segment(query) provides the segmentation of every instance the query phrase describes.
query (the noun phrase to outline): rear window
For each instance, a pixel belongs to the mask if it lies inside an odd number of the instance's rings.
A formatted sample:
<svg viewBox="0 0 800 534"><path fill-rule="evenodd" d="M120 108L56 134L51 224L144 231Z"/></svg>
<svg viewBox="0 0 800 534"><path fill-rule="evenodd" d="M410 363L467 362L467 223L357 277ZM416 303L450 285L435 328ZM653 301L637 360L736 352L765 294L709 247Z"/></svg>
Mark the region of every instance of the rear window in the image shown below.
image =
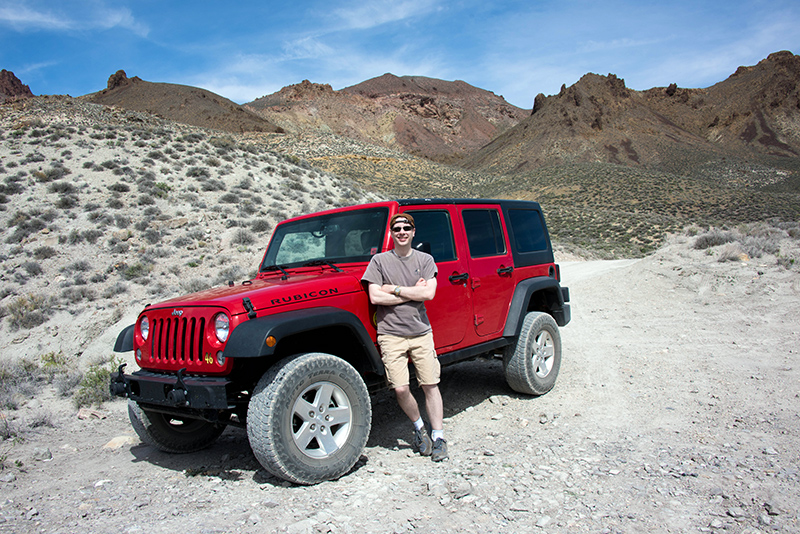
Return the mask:
<svg viewBox="0 0 800 534"><path fill-rule="evenodd" d="M541 213L536 210L512 209L508 211L509 221L511 226L514 239L514 248L520 253L542 251L548 249Z"/></svg>

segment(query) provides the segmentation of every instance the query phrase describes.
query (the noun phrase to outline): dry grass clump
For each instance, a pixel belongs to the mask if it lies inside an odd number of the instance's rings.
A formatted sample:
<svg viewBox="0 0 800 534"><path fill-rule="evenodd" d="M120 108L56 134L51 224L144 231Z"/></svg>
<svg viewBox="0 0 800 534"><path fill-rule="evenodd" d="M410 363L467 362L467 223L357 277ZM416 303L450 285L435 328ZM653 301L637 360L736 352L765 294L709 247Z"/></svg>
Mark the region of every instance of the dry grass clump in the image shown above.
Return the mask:
<svg viewBox="0 0 800 534"><path fill-rule="evenodd" d="M789 269L796 263L793 255L797 248L795 244L800 238L800 224L793 222L771 221L738 225L736 228L718 228L712 227L700 232L695 226L687 228L686 235L696 237L692 248L698 250L707 250L709 254L717 253L719 262L738 261L767 256L775 256L777 264ZM787 253L782 253L782 245L787 249Z"/></svg>

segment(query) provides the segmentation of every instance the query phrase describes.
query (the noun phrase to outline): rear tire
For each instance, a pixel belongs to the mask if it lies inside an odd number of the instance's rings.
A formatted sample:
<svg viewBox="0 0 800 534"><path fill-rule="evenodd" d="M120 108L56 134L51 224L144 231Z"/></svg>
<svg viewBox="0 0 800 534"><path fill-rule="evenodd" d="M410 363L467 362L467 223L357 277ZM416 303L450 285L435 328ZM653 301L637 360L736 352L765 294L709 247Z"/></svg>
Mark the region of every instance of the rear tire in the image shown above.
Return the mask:
<svg viewBox="0 0 800 534"><path fill-rule="evenodd" d="M312 484L337 478L348 472L360 457L368 439L371 425L371 404L366 386L358 372L347 362L337 356L321 353L309 353L290 357L276 363L259 381L248 406L247 431L251 447L260 464L273 475L297 484Z"/></svg>
<svg viewBox="0 0 800 534"><path fill-rule="evenodd" d="M554 319L548 314L540 312L530 312L526 316L519 336L513 343L505 348L503 358L503 364L507 382L512 389L521 393L536 395L543 395L553 388L560 369L561 357L561 341L558 327Z"/></svg>
<svg viewBox="0 0 800 534"><path fill-rule="evenodd" d="M142 409L136 402L128 400L128 414L133 428L143 442L164 452L173 453L185 453L194 452L205 448L212 444L223 433L225 425L219 425L196 419L182 418Z"/></svg>

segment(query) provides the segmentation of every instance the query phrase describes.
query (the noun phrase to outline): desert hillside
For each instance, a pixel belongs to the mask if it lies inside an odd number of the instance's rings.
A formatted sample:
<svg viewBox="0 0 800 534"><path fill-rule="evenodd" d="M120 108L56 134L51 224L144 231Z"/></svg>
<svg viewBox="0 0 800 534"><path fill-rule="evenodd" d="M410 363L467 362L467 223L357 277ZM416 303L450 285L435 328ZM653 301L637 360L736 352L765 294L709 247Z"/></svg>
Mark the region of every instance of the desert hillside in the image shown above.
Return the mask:
<svg viewBox="0 0 800 534"><path fill-rule="evenodd" d="M333 133L356 140L401 151L440 162L457 162L486 144L499 134L518 123L528 112L507 103L502 97L460 81L453 82L429 78L387 74L335 92L329 85L314 84L307 81L284 88L275 94L264 96L245 106L289 132L300 133Z"/></svg>
<svg viewBox="0 0 800 534"><path fill-rule="evenodd" d="M279 130L276 126L232 101L203 89L174 84L146 82L137 77L128 78L125 72L121 70L109 77L106 89L82 97L85 101L147 113L169 120L184 124L236 133L253 131L262 132L275 132Z"/></svg>
<svg viewBox="0 0 800 534"><path fill-rule="evenodd" d="M575 84L550 97L537 96L532 115L495 139L487 146L470 157L464 164L466 168L500 174L522 174L539 168L565 164L604 163L637 167L684 176L707 177L710 164L719 168L735 169L737 165L760 164L781 171L797 172L800 152L800 57L788 52L777 52L752 67L741 67L726 80L705 89L656 88L641 92L627 88L623 79L613 75L587 74Z"/></svg>

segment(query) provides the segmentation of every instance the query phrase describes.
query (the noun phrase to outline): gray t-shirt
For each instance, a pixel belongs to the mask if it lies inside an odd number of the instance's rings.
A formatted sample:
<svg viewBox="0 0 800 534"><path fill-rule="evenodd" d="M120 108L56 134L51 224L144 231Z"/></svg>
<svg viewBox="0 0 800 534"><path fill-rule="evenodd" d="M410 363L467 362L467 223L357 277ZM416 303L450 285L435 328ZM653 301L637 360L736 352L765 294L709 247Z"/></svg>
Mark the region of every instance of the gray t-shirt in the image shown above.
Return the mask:
<svg viewBox="0 0 800 534"><path fill-rule="evenodd" d="M381 285L388 284L408 287L415 286L420 277L428 281L436 276L437 270L433 257L428 254L412 248L412 253L407 257L401 258L393 250L373 256L367 268L362 277L362 281ZM378 334L388 334L407 337L422 335L430 332L431 328L424 303L415 301L410 301L392 306L377 306L377 328Z"/></svg>

